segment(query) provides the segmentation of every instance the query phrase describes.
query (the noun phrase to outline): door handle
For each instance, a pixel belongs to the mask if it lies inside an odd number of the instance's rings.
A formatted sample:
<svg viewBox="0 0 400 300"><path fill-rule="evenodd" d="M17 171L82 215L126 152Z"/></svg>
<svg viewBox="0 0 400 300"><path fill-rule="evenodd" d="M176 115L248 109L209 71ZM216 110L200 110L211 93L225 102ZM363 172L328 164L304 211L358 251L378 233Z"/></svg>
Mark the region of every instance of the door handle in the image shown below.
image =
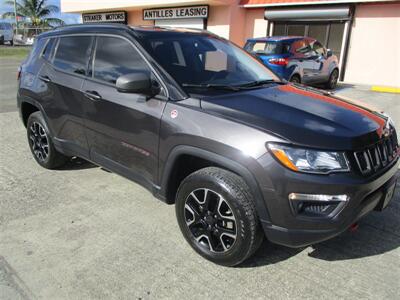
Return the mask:
<svg viewBox="0 0 400 300"><path fill-rule="evenodd" d="M97 93L99 92L93 91L85 91L84 93L85 97L86 97L91 100L97 101L102 99L102 97Z"/></svg>
<svg viewBox="0 0 400 300"><path fill-rule="evenodd" d="M40 80L47 83L51 82L51 79L46 75L40 75L39 78Z"/></svg>

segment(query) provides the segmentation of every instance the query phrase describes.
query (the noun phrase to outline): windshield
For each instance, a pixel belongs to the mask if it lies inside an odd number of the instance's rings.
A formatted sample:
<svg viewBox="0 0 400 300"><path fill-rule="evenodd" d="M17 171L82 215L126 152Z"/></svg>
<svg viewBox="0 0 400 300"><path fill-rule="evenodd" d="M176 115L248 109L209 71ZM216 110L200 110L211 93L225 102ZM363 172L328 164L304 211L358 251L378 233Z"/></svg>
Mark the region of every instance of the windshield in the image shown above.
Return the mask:
<svg viewBox="0 0 400 300"><path fill-rule="evenodd" d="M258 42L248 42L245 47L245 50L252 53L263 55L285 54L289 52L290 45L284 44L285 43L273 42L260 42L256 41Z"/></svg>
<svg viewBox="0 0 400 300"><path fill-rule="evenodd" d="M253 82L268 81L280 81L277 77L259 61L240 48L227 41L218 38L211 35L199 34L168 32L146 32L140 42L144 47L155 59L182 87L214 85L237 86Z"/></svg>

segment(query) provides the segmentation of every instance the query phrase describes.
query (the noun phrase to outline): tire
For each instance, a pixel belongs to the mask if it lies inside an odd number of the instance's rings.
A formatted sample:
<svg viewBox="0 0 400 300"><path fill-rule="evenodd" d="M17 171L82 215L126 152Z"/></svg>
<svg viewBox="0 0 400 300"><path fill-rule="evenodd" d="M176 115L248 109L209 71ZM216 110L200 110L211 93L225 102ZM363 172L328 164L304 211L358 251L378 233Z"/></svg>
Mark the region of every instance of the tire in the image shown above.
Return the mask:
<svg viewBox="0 0 400 300"><path fill-rule="evenodd" d="M293 75L290 79L289 81L293 83L300 84L301 82L300 76L296 75Z"/></svg>
<svg viewBox="0 0 400 300"><path fill-rule="evenodd" d="M327 83L325 84L326 88L331 89L335 89L337 85L339 73L338 69L334 69L331 73L329 77L329 79Z"/></svg>
<svg viewBox="0 0 400 300"><path fill-rule="evenodd" d="M9 41L10 45L11 46L15 45L14 44L13 40L11 40Z"/></svg>
<svg viewBox="0 0 400 300"><path fill-rule="evenodd" d="M42 113L38 111L31 114L28 119L27 124L27 135L29 146L33 156L38 164L45 168L50 169L54 169L59 167L63 165L68 161L68 157L67 157L60 153L56 150L50 136L49 132L48 127L43 117Z"/></svg>
<svg viewBox="0 0 400 300"><path fill-rule="evenodd" d="M264 235L260 226L250 190L242 178L229 171L214 167L208 167L195 172L184 179L178 190L176 200L176 215L179 226L186 240L195 251L206 259L223 266L234 266L240 264L252 255L259 247L264 239Z"/></svg>

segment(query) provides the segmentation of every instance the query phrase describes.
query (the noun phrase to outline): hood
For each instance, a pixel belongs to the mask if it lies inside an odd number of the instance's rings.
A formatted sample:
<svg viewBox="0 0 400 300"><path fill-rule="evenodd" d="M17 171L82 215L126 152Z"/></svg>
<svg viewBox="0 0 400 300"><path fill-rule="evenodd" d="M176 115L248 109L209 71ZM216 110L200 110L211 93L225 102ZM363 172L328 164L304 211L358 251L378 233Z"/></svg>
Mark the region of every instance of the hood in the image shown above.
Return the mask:
<svg viewBox="0 0 400 300"><path fill-rule="evenodd" d="M288 84L286 85L275 85L265 88L241 91L222 95L205 97L201 101L202 109L252 126L281 137L293 143L310 147L335 150L352 150L361 149L378 141L382 136L387 118L375 110L365 107L345 99L314 89L296 85Z"/></svg>

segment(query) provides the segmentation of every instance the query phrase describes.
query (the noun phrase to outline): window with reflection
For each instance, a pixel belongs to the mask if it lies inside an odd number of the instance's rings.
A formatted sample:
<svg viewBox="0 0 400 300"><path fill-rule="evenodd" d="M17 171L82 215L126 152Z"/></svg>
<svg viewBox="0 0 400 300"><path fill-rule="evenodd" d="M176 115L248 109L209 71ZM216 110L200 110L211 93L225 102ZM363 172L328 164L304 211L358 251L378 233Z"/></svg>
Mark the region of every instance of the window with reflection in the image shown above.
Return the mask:
<svg viewBox="0 0 400 300"><path fill-rule="evenodd" d="M63 70L68 72L82 75L86 75L87 64L89 59L93 37L85 36L68 36L66 37L62 37L60 38L53 64L57 67Z"/></svg>
<svg viewBox="0 0 400 300"><path fill-rule="evenodd" d="M148 70L150 73L149 67L141 56L129 42L123 39L115 37L103 37L99 36L97 40L96 52L94 62L94 78L110 83L115 84L118 77L138 71Z"/></svg>

